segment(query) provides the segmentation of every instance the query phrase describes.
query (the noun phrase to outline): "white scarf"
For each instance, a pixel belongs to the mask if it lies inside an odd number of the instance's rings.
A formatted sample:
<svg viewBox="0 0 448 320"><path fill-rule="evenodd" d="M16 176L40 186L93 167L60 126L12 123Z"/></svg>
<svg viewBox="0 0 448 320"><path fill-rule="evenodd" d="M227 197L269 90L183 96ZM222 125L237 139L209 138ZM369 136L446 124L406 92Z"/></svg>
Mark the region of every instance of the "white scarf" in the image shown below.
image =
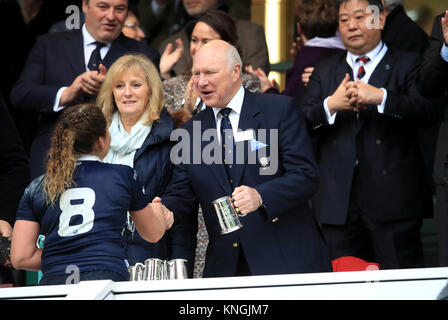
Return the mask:
<svg viewBox="0 0 448 320"><path fill-rule="evenodd" d="M138 149L142 146L145 140L151 131L152 125L144 125L140 119L132 128L130 133L127 133L121 121L119 112L117 111L113 115L111 124L109 128L109 131L111 135L111 142L109 152L103 161L108 163L129 165L127 166L133 167L135 154Z"/></svg>
<svg viewBox="0 0 448 320"><path fill-rule="evenodd" d="M305 43L305 46L322 47L339 49L346 50L346 49L339 35L337 35L337 36L325 38L317 37L315 37L309 40Z"/></svg>

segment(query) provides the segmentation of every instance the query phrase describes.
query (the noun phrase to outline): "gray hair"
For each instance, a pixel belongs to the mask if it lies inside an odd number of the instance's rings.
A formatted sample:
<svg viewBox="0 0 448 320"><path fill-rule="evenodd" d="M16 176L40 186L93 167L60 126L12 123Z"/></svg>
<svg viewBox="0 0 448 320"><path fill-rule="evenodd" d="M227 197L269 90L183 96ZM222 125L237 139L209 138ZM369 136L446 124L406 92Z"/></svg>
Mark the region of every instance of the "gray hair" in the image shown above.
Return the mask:
<svg viewBox="0 0 448 320"><path fill-rule="evenodd" d="M242 67L243 65L242 60L235 46L231 45L230 45L227 52L227 65L228 69L232 69L233 68L235 64L239 64L241 68L240 75L242 74Z"/></svg>

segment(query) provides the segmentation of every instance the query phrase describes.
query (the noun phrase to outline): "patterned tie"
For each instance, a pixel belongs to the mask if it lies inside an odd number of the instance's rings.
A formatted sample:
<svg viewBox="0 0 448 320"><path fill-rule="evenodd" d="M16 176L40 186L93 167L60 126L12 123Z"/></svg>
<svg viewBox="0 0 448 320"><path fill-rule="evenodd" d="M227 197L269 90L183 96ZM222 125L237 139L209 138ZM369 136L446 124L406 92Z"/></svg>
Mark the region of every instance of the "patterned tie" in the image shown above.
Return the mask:
<svg viewBox="0 0 448 320"><path fill-rule="evenodd" d="M358 70L357 78L362 79L365 75L366 74L364 66L370 59L366 56L362 56L364 57L358 57L356 60L356 62L360 62L360 66Z"/></svg>
<svg viewBox="0 0 448 320"><path fill-rule="evenodd" d="M100 53L100 49L106 44L99 42L95 42L96 46L96 47L92 53L89 60L88 65L89 70L94 71L99 71L99 66L102 62L102 61Z"/></svg>
<svg viewBox="0 0 448 320"><path fill-rule="evenodd" d="M235 160L235 145L234 143L232 126L229 117L229 115L232 110L231 108L223 108L218 112L222 115L220 132L221 136L222 154L223 160L230 183L233 185L233 176Z"/></svg>

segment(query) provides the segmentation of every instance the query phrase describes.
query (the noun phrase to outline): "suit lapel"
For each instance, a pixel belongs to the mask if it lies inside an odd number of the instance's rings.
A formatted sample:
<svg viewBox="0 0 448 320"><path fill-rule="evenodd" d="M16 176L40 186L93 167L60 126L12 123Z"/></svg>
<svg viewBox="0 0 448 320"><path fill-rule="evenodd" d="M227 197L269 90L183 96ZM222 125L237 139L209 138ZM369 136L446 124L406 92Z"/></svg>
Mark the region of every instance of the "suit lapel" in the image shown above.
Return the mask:
<svg viewBox="0 0 448 320"><path fill-rule="evenodd" d="M85 72L86 70L84 52L83 39L81 30L77 30L70 32L66 32L65 50L67 59L71 66L75 75L79 75Z"/></svg>
<svg viewBox="0 0 448 320"><path fill-rule="evenodd" d="M378 88L385 87L387 80L389 79L393 64L393 59L391 55L389 50L388 50L383 58L379 63L373 72L369 80L369 84L370 84Z"/></svg>
<svg viewBox="0 0 448 320"><path fill-rule="evenodd" d="M377 88L385 87L388 80L389 79L393 64L393 59L388 50L382 60L378 64L372 74L370 78L368 83L373 86ZM372 106L368 106L367 110L360 112L357 128L356 132L360 132L359 131L366 120L371 114L376 112L376 106L370 105Z"/></svg>
<svg viewBox="0 0 448 320"><path fill-rule="evenodd" d="M112 42L111 46L103 60L103 64L106 66L107 70L112 64L115 61L119 58L126 53L130 53L130 49L126 44L123 33L122 35L121 33L120 35L116 40Z"/></svg>
<svg viewBox="0 0 448 320"><path fill-rule="evenodd" d="M256 133L260 125L261 116L259 117L260 112L259 105L254 101L256 96L245 89L245 94L241 111L240 118L238 126L238 131L244 131L253 129ZM237 143L237 150L244 150L244 163L235 165L234 176L234 185L238 186L240 183L243 171L248 162L248 157L247 153L250 152L249 141L243 141Z"/></svg>
<svg viewBox="0 0 448 320"><path fill-rule="evenodd" d="M205 167L210 169L215 177L219 184L225 191L227 195L231 195L233 191L233 188L230 183L227 176L224 165L220 163L222 162L220 158L218 163L213 163L209 165L205 165ZM202 141L202 136L203 138L205 130L215 130L217 135L215 116L211 107L207 107L203 112L203 118L201 122L201 154L206 146L213 142L207 141ZM220 146L217 139L214 143L218 144L214 146L214 150L220 150ZM203 160L201 157L201 163ZM202 153L200 156L203 157Z"/></svg>

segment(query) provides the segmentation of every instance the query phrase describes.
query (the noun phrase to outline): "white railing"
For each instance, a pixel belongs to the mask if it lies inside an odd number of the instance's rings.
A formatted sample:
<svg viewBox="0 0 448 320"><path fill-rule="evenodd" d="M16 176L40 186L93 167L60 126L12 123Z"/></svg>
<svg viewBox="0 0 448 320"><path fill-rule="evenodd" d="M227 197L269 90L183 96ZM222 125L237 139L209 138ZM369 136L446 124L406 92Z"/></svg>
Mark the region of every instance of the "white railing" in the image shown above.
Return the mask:
<svg viewBox="0 0 448 320"><path fill-rule="evenodd" d="M422 268L420 269L410 269L346 272L299 274L262 276L169 280L115 282L107 280L91 281L82 281L78 284L51 286L34 286L0 289L0 299L57 299L80 300L104 300L108 299L121 300L244 300L250 299L255 300L435 300L444 287L448 284L448 268Z"/></svg>

